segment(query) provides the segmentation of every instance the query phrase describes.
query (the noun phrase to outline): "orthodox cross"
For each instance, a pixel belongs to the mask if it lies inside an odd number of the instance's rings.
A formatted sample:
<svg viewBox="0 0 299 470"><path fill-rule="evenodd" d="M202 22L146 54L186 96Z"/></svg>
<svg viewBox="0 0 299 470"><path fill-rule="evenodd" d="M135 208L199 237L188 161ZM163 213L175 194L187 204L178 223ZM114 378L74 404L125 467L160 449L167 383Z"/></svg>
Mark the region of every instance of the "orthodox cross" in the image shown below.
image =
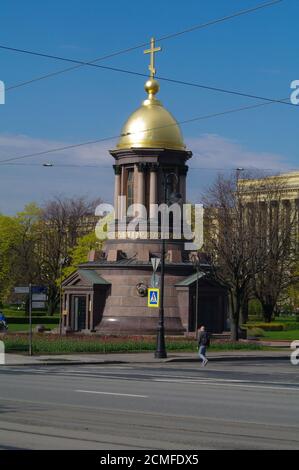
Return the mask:
<svg viewBox="0 0 299 470"><path fill-rule="evenodd" d="M150 49L145 50L144 53L145 54L150 54L150 63L149 67L150 75L151 78L155 78L154 77L156 73L156 70L154 66L154 58L155 60L154 54L162 50L161 47L155 47L155 38L151 38L150 47L151 45Z"/></svg>

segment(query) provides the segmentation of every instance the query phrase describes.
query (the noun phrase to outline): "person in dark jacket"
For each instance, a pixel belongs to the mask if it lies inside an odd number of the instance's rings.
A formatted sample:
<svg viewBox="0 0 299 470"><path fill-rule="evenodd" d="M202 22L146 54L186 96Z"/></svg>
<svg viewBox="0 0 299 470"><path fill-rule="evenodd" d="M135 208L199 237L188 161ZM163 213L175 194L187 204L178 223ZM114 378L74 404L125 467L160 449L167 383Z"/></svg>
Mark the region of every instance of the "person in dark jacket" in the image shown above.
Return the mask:
<svg viewBox="0 0 299 470"><path fill-rule="evenodd" d="M205 327L203 324L198 330L198 344L199 348L198 352L199 356L202 361L202 365L203 367L207 365L208 360L206 356L206 350L208 346L209 348L210 342L209 335L207 331L206 332Z"/></svg>

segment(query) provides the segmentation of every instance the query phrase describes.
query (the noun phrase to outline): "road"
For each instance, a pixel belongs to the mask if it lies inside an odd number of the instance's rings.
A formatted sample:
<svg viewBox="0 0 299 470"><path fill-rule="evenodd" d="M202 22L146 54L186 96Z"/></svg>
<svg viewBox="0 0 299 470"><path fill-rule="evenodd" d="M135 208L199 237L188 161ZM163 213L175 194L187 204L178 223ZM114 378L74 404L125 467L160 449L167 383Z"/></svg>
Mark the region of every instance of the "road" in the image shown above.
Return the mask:
<svg viewBox="0 0 299 470"><path fill-rule="evenodd" d="M287 360L259 361L250 360L240 362L210 363L206 369L195 363L169 363L149 365L139 365L29 366L0 366L0 449L67 449L130 450L187 449L191 450L212 449L299 449L299 366L293 366Z"/></svg>

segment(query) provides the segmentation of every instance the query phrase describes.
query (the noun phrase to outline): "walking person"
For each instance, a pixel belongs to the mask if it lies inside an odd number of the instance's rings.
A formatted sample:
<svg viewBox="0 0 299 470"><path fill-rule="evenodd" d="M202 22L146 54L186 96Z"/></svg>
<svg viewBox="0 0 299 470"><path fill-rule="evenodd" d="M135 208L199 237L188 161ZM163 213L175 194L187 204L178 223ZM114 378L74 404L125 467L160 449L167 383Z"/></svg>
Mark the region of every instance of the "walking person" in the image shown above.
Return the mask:
<svg viewBox="0 0 299 470"><path fill-rule="evenodd" d="M208 360L206 356L206 352L207 346L208 348L210 344L210 340L208 332L205 330L205 326L203 324L198 330L198 344L199 348L198 352L199 356L202 361L202 367L206 366Z"/></svg>

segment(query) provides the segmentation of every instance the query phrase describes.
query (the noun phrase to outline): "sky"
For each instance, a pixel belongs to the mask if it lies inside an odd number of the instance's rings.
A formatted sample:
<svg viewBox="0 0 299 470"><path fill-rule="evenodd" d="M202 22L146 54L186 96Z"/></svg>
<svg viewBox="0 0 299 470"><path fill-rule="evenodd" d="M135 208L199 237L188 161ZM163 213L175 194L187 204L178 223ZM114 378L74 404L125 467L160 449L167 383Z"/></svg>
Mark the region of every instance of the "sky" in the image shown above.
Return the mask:
<svg viewBox="0 0 299 470"><path fill-rule="evenodd" d="M127 118L145 98L143 77L90 67L83 67L20 87L7 89L23 82L69 67L70 63L0 49L0 79L6 86L5 104L0 106L0 160L69 145L118 135ZM0 45L29 50L83 61L87 61L150 41L151 36L158 38L261 4L264 0L166 0L151 3L141 0L103 2L98 0L54 0L50 2L1 0ZM276 5L156 43L163 47L155 61L158 76L277 99L287 98L291 94L290 83L299 79L298 54L298 26L299 0L284 0ZM266 169L274 172L298 169L298 142L299 106L272 104L259 108L196 121L181 126L186 144L193 153L188 176L188 199L199 202L202 194L213 181L220 170L227 175L237 167ZM31 201L41 204L54 195L99 197L108 202L112 201L114 178L112 169L113 159L107 151L115 146L116 139L41 156L18 160L9 165L0 165L0 213L14 214ZM259 100L161 81L158 98L179 122L261 102ZM103 60L98 64L147 74L149 57L143 54L143 47ZM54 163L52 167L43 167L48 162Z"/></svg>

